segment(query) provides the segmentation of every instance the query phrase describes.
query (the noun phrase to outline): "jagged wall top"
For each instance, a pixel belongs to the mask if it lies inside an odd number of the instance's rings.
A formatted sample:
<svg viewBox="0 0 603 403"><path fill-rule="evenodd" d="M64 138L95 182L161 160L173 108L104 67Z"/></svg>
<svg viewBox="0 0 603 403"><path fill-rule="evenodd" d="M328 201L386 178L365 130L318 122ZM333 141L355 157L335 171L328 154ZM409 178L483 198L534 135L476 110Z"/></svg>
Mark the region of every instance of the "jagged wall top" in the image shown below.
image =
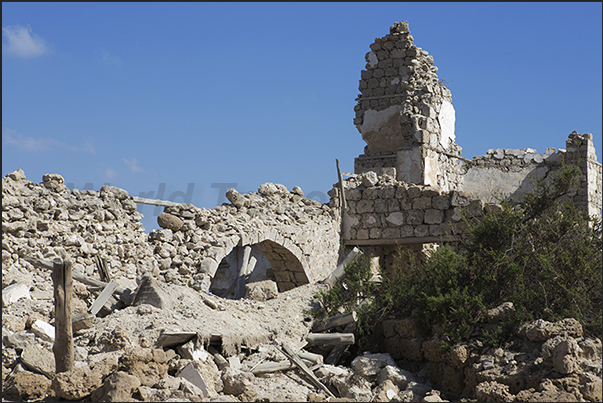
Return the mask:
<svg viewBox="0 0 603 403"><path fill-rule="evenodd" d="M407 21L395 23L390 29L390 34L380 38L376 38L365 58L367 62L365 69L361 71L358 102L355 108L356 115L354 123L367 143L365 155L393 154L403 147L411 147L417 145L425 145L442 150L450 151L456 154L460 153L460 148L454 144L454 110L451 103L451 92L438 80L437 67L433 65L433 57L413 43L414 38L410 34Z"/></svg>

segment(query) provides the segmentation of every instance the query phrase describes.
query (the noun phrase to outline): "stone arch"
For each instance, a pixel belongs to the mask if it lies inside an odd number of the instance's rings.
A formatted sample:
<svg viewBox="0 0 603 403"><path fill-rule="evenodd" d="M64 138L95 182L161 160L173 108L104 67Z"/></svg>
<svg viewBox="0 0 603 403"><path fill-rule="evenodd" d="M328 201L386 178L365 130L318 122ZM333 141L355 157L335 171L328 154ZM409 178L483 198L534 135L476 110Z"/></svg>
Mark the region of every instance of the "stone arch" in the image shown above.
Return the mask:
<svg viewBox="0 0 603 403"><path fill-rule="evenodd" d="M230 244L226 247L211 247L204 261L210 270L206 271L212 279L212 284L209 288L214 288L214 276L224 277L222 271L228 264L227 259L233 260L231 253L237 248L248 245L258 249L269 262L271 269L271 274L266 278L275 279L280 293L310 282L309 277L302 262L303 253L301 248L294 241L282 237L272 228L268 231L256 231L252 237L248 234L241 236L236 244ZM229 279L233 282L235 277L231 273ZM226 270L238 270L238 268L231 267Z"/></svg>
<svg viewBox="0 0 603 403"><path fill-rule="evenodd" d="M299 258L288 248L270 239L267 239L256 244L269 261L273 271L279 291L286 291L301 285L309 283L309 279Z"/></svg>

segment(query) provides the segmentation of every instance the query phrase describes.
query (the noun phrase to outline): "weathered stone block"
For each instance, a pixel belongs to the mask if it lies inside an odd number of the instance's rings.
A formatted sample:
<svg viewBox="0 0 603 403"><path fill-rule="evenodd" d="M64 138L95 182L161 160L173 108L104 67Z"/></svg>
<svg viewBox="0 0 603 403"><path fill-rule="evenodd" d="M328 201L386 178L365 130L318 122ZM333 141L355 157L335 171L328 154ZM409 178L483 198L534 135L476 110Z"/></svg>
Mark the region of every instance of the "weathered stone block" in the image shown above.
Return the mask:
<svg viewBox="0 0 603 403"><path fill-rule="evenodd" d="M414 235L414 227L411 225L405 225L400 228L400 235L402 238L409 237L413 237Z"/></svg>
<svg viewBox="0 0 603 403"><path fill-rule="evenodd" d="M388 201L390 200L380 199L376 199L374 203L374 208L375 212L380 213L387 213L388 211Z"/></svg>
<svg viewBox="0 0 603 403"><path fill-rule="evenodd" d="M379 193L379 189L375 187L371 187L373 188L367 188L362 191L362 196L363 201L366 200L373 200L378 198Z"/></svg>
<svg viewBox="0 0 603 403"><path fill-rule="evenodd" d="M400 208L400 204L399 200L395 199L389 199L385 202L387 202L387 210L388 212L392 212L399 211L401 207Z"/></svg>
<svg viewBox="0 0 603 403"><path fill-rule="evenodd" d="M369 238L372 239L380 239L383 237L382 230L381 228L371 228L369 232Z"/></svg>
<svg viewBox="0 0 603 403"><path fill-rule="evenodd" d="M356 188L351 188L353 189L345 189L345 193L346 201L355 200L353 201L361 200L362 198L362 193L360 189Z"/></svg>
<svg viewBox="0 0 603 403"><path fill-rule="evenodd" d="M429 225L429 235L434 236L446 235L445 231L443 229L443 224L433 224Z"/></svg>
<svg viewBox="0 0 603 403"><path fill-rule="evenodd" d="M369 239L369 233L368 229L358 229L357 231L356 238L360 240L364 240Z"/></svg>
<svg viewBox="0 0 603 403"><path fill-rule="evenodd" d="M412 202L413 209L418 210L423 210L430 209L432 204L431 203L431 197L426 197L422 196L413 199L413 204Z"/></svg>
<svg viewBox="0 0 603 403"><path fill-rule="evenodd" d="M422 188L418 186L414 185L410 185L407 190L407 195L408 193L409 198L413 199L421 196L422 192Z"/></svg>
<svg viewBox="0 0 603 403"><path fill-rule="evenodd" d="M393 212L389 214L386 218L386 221L391 224L395 226L400 226L404 224L404 215L403 213L398 211L399 212Z"/></svg>
<svg viewBox="0 0 603 403"><path fill-rule="evenodd" d="M396 189L392 186L385 186L381 188L380 187L378 194L379 198L384 199L390 199L394 198L396 193Z"/></svg>
<svg viewBox="0 0 603 403"><path fill-rule="evenodd" d="M429 226L427 225L419 225L415 227L414 231L414 235L417 237L425 237L429 235Z"/></svg>
<svg viewBox="0 0 603 403"><path fill-rule="evenodd" d="M161 213L157 218L158 225L163 228L170 229L173 231L178 231L183 227L184 223L180 218L174 215L167 213Z"/></svg>
<svg viewBox="0 0 603 403"><path fill-rule="evenodd" d="M460 206L468 206L471 201L471 197L473 196L469 193L464 191L454 191L452 192L451 201L451 206L455 207Z"/></svg>
<svg viewBox="0 0 603 403"><path fill-rule="evenodd" d="M374 201L372 200L368 200L364 199L359 201L356 207L356 210L359 214L368 213L374 212Z"/></svg>
<svg viewBox="0 0 603 403"><path fill-rule="evenodd" d="M398 228L387 228L383 229L383 238L390 239L395 239L400 237L400 229Z"/></svg>
<svg viewBox="0 0 603 403"><path fill-rule="evenodd" d="M424 220L425 224L438 224L442 223L443 219L443 214L442 210L432 209L428 209L427 211L426 209L424 216Z"/></svg>
<svg viewBox="0 0 603 403"><path fill-rule="evenodd" d="M423 224L424 212L420 210L410 210L406 215L406 223L409 224L414 225Z"/></svg>
<svg viewBox="0 0 603 403"><path fill-rule="evenodd" d="M433 208L443 210L447 210L450 206L450 197L447 195L442 195L438 196L434 196L432 199L432 204Z"/></svg>

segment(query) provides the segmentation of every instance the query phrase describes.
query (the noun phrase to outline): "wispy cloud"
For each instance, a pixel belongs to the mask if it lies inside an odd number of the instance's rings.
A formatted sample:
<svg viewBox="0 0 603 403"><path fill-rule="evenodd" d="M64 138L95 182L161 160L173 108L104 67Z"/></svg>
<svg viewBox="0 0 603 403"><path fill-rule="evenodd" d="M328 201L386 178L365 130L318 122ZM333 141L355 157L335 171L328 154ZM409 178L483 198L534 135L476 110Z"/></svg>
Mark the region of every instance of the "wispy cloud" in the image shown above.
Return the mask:
<svg viewBox="0 0 603 403"><path fill-rule="evenodd" d="M46 137L33 137L18 133L14 130L10 129L2 129L2 144L8 146L13 146L21 150L28 152L41 152L50 151L54 149L65 149L77 152L95 154L97 149L89 142L85 142L84 145L74 145L59 141L58 140Z"/></svg>
<svg viewBox="0 0 603 403"><path fill-rule="evenodd" d="M113 169L114 168L108 167L106 168L97 170L100 174L103 181L108 182L109 182L118 177L118 172Z"/></svg>
<svg viewBox="0 0 603 403"><path fill-rule="evenodd" d="M102 61L105 64L112 67L117 67L121 66L121 59L109 53L106 49L102 48L100 48L100 50Z"/></svg>
<svg viewBox="0 0 603 403"><path fill-rule="evenodd" d="M7 54L22 58L32 58L45 55L50 53L50 48L42 38L34 33L29 25L25 26L15 25L2 28L2 50L3 54Z"/></svg>
<svg viewBox="0 0 603 403"><path fill-rule="evenodd" d="M129 167L132 172L145 172L138 164L138 163L137 159L133 158L130 160L123 158L123 162Z"/></svg>

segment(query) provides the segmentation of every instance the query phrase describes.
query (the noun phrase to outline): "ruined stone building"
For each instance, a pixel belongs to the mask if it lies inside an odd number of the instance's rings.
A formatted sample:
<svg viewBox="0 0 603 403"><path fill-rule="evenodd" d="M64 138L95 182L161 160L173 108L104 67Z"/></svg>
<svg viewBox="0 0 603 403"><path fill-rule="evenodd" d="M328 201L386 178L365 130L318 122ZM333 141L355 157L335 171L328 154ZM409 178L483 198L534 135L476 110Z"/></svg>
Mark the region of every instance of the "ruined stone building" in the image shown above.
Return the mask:
<svg viewBox="0 0 603 403"><path fill-rule="evenodd" d="M507 198L516 201L522 200L524 194L532 190L537 179L544 178L561 167L562 163L578 165L583 174L580 187L570 197L592 215L599 215L601 208L601 165L597 160L591 134L570 133L565 149L547 148L543 154L529 148L488 150L486 155L468 159L461 156L461 148L455 141L455 112L450 91L438 79L432 56L414 44L406 21L392 25L389 35L375 39L366 56L366 68L361 73L354 123L367 144L363 153L355 159L355 173L360 176L346 180L346 200L349 206L343 216L344 221L342 236L349 245L421 245L453 239L462 232L459 207L467 207L473 216L496 208L495 203ZM379 176L370 181L365 175L373 171Z"/></svg>
<svg viewBox="0 0 603 403"><path fill-rule="evenodd" d="M546 177L565 164L577 164L582 170L581 186L570 197L591 214L599 214L601 207L601 164L597 161L591 135L570 133L565 149L547 148L543 154L531 149L490 149L485 156L463 158L455 136L455 113L450 92L438 79L432 56L414 44L406 22L393 24L388 35L375 40L366 56L366 69L362 70L354 122L367 144L363 153L355 159L355 172L330 190L331 201L325 204L305 198L301 188L265 183L254 193L241 195L233 188L225 194L229 202L212 210L191 205L172 203L158 219L161 229L145 234L140 225L136 203L141 202L122 189L106 186L97 191L68 189L60 175L45 175L40 185L26 179L22 170L15 171L3 178L3 275L13 270L27 272L26 255L45 260L53 256L71 255L75 263L74 269L84 273L94 267L94 256L107 258L116 275L133 281L142 274L149 273L168 282L223 296L241 296L233 286L243 274L247 283L269 278L277 283L279 291L286 291L303 284L323 281L344 258L341 245L361 247L386 266L388 258L399 245L419 250L427 246L455 240L464 232L460 211L475 216L500 209L496 202L506 197L516 201L532 188L536 179ZM347 208L342 208L341 188Z"/></svg>

